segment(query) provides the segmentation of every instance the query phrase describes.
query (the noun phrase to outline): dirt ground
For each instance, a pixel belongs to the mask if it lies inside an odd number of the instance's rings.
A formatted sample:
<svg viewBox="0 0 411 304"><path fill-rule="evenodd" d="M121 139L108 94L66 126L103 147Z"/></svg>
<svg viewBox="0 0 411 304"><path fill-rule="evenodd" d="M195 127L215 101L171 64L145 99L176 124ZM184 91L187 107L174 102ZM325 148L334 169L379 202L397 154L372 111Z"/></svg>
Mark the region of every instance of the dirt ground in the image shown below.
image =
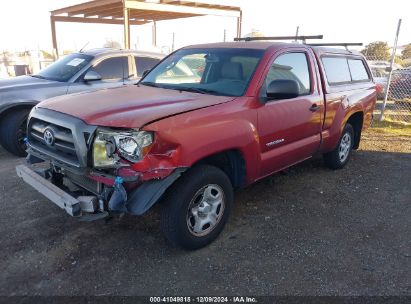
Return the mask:
<svg viewBox="0 0 411 304"><path fill-rule="evenodd" d="M71 218L17 178L14 166L25 161L0 150L0 210L0 295L231 295L411 295L411 133L375 128L364 134L360 150L354 153L347 167L336 172L325 168L321 158L316 158L291 168L286 174L277 174L237 193L235 207L228 224L218 239L208 247L194 252L188 252L170 247L160 233L156 211L141 217L128 217L108 223L102 222L84 223Z"/></svg>

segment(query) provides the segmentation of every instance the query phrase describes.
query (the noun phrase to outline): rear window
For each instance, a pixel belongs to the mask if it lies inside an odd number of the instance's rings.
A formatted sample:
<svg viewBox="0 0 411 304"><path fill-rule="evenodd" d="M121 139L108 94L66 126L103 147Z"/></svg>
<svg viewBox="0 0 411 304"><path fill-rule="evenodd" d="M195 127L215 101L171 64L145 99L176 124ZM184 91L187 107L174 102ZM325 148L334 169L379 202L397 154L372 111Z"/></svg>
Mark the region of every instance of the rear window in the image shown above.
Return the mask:
<svg viewBox="0 0 411 304"><path fill-rule="evenodd" d="M349 59L348 62L352 78L353 81L364 81L369 80L369 76L362 60L358 59Z"/></svg>
<svg viewBox="0 0 411 304"><path fill-rule="evenodd" d="M335 57L323 56L322 61L328 82L330 85L334 85L365 81L369 81L370 77L364 64L364 61L360 59L349 58L345 57Z"/></svg>
<svg viewBox="0 0 411 304"><path fill-rule="evenodd" d="M326 74L327 78L329 84L338 84L347 83L351 82L351 77L349 68L347 63L347 59L344 57L323 57L322 60Z"/></svg>
<svg viewBox="0 0 411 304"><path fill-rule="evenodd" d="M253 72L259 61L259 58L255 57L245 56L234 56L231 58L231 62L237 63L241 65L242 67L243 72L245 75L249 75L251 76Z"/></svg>

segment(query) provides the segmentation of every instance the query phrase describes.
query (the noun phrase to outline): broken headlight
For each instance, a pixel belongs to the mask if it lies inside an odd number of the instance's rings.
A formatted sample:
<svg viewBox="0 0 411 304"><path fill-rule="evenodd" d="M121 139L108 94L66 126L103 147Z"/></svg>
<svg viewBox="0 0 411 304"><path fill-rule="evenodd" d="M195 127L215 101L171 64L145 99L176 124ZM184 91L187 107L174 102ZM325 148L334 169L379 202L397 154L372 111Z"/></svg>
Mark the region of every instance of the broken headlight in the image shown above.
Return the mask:
<svg viewBox="0 0 411 304"><path fill-rule="evenodd" d="M131 130L129 131L118 131L106 129L98 129L93 146L93 161L94 167L113 167L118 162L121 157L131 162L139 162L149 151L153 142L153 132Z"/></svg>

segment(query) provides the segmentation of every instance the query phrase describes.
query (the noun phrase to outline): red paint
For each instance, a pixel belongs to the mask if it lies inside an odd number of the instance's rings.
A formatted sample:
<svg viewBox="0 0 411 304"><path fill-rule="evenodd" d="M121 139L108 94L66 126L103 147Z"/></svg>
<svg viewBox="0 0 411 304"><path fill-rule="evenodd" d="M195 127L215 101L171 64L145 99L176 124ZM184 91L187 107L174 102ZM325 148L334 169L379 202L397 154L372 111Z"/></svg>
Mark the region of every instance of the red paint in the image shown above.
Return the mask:
<svg viewBox="0 0 411 304"><path fill-rule="evenodd" d="M44 101L40 106L77 117L91 125L111 127L138 128L150 122L170 115L174 115L179 113L230 101L234 98L230 97L218 96L209 97L211 96L171 90L159 89L146 86L129 85L124 87L107 89L97 91L86 94L82 93L70 95L64 95Z"/></svg>
<svg viewBox="0 0 411 304"><path fill-rule="evenodd" d="M115 182L115 177L109 177L98 175L92 174L92 173L88 175L89 178L97 182L99 182L105 184L109 186L114 186Z"/></svg>

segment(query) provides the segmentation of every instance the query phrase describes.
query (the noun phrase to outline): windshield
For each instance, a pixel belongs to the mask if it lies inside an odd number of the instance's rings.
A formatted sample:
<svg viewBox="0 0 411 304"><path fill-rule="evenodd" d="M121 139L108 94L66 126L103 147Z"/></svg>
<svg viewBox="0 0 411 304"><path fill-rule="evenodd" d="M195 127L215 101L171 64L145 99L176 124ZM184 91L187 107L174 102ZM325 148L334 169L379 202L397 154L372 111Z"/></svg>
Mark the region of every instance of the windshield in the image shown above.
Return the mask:
<svg viewBox="0 0 411 304"><path fill-rule="evenodd" d="M242 96L245 92L256 68L264 52L263 50L247 49L209 48L211 49L186 49L180 50L168 57L151 71L140 83L140 84L176 90L189 91L206 94L211 94L229 96Z"/></svg>
<svg viewBox="0 0 411 304"><path fill-rule="evenodd" d="M66 82L90 62L93 58L93 56L82 54L71 54L55 62L49 66L39 72L40 73L31 76L35 77L62 82Z"/></svg>

